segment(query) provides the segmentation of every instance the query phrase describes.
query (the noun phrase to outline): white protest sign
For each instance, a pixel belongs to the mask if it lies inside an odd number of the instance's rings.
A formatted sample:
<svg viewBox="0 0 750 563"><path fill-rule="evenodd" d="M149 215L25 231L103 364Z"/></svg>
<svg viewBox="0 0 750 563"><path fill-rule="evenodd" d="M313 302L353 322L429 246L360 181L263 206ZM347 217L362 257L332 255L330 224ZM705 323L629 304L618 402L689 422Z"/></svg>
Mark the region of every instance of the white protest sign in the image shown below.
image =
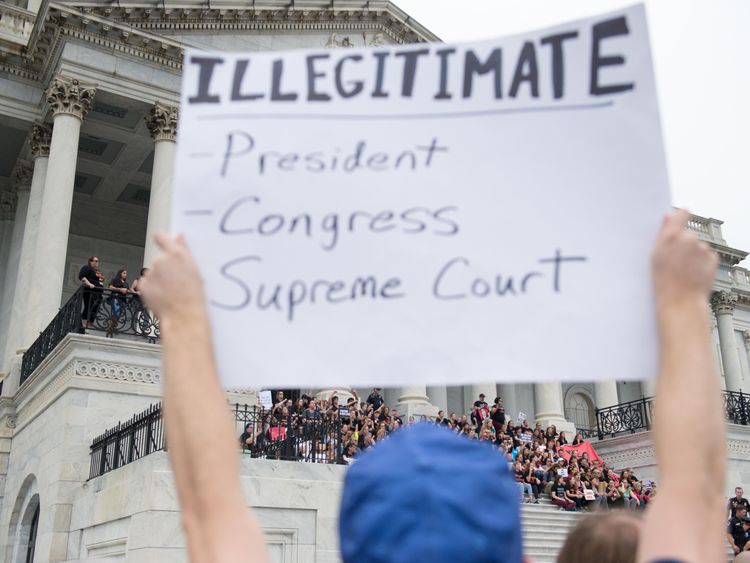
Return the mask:
<svg viewBox="0 0 750 563"><path fill-rule="evenodd" d="M526 414L521 411L519 411L517 418L517 422L519 423L523 423L526 419Z"/></svg>
<svg viewBox="0 0 750 563"><path fill-rule="evenodd" d="M261 390L258 394L259 402L262 408L270 409L273 407L272 394L270 390Z"/></svg>
<svg viewBox="0 0 750 563"><path fill-rule="evenodd" d="M482 380L511 381L641 379L656 373L656 338L649 265L651 244L670 203L644 11L641 6L543 31L470 45L420 44L374 48L231 54L186 50L174 187L172 229L185 234L204 276L219 369L227 386L316 387L466 383Z"/></svg>

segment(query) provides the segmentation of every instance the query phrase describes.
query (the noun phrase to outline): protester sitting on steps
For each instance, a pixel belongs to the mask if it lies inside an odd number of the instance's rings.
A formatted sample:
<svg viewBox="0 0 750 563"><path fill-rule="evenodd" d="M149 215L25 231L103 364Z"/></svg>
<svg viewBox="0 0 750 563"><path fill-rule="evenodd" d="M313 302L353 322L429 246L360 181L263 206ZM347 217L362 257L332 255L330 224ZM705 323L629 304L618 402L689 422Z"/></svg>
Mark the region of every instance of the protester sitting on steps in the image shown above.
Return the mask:
<svg viewBox="0 0 750 563"><path fill-rule="evenodd" d="M655 245L652 264L661 352L661 362L654 413L654 442L661 475L660 492L646 512L637 552L637 563L717 563L723 559L723 492L725 432L719 382L709 336L707 299L717 266L717 256L686 229L688 214L680 211L666 219ZM465 440L433 424L416 424L398 433L359 458L347 475L342 504L347 518L340 522L343 563L360 563L427 560L438 563L461 560L512 563L521 562L518 493L502 455L488 445ZM197 563L268 562L263 534L253 511L248 508L240 487L238 453L225 396L218 379L212 350L210 330L200 274L184 240L158 235L156 241L163 251L141 286L146 303L161 319L163 350L165 422L170 441L169 449L191 561ZM701 424L693 427L690 449L674 438L682 432L683 412L704 412ZM492 500L493 518L481 507L480 498ZM444 551L434 551L434 545L447 547ZM456 545L464 550L454 558ZM201 417L194 416L199 405Z"/></svg>

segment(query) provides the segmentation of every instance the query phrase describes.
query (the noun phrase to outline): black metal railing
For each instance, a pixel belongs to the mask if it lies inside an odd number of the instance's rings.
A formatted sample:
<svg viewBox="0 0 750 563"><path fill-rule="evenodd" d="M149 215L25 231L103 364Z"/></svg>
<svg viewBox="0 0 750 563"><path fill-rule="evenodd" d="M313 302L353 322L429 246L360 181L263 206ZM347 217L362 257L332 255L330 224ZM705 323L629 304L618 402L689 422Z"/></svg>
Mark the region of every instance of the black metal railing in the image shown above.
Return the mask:
<svg viewBox="0 0 750 563"><path fill-rule="evenodd" d="M153 343L158 340L160 335L158 319L145 307L139 297L134 294L125 295L109 289L101 289L91 290L80 287L60 309L55 317L23 355L20 381L22 385L47 356L63 339L68 333L100 332L109 337L124 335L141 338Z"/></svg>
<svg viewBox="0 0 750 563"><path fill-rule="evenodd" d="M165 437L161 403L156 403L143 412L136 415L128 421L117 425L95 438L91 446L89 479L99 476L130 463L147 455L165 449Z"/></svg>
<svg viewBox="0 0 750 563"><path fill-rule="evenodd" d="M328 418L312 419L294 415L283 418L272 416L271 410L256 406L237 404L232 406L235 423L236 435L240 438L246 431L251 443L241 439L238 443L243 453L255 458L334 464L343 464L342 439L342 424L338 418ZM95 438L91 446L89 479L97 477L166 447L161 403L157 403L128 421L117 425Z"/></svg>
<svg viewBox="0 0 750 563"><path fill-rule="evenodd" d="M750 425L750 394L744 393L740 390L739 392L732 392L728 391L723 393L723 402L725 414L728 422L741 425Z"/></svg>
<svg viewBox="0 0 750 563"><path fill-rule="evenodd" d="M596 436L600 439L650 430L653 423L653 416L654 402L652 397L644 398L596 410L596 417L597 421ZM750 425L750 395L741 391L737 392L727 391L722 392L725 417L728 422L741 425Z"/></svg>
<svg viewBox="0 0 750 563"><path fill-rule="evenodd" d="M598 431L595 429L590 429L576 426L576 433L580 433L584 439L588 440L594 438L598 438Z"/></svg>
<svg viewBox="0 0 750 563"><path fill-rule="evenodd" d="M239 436L244 430L251 443L241 440L242 452L252 457L290 461L300 461L316 463L343 464L342 437L342 424L338 417L333 418L323 415L319 418L307 418L302 414L280 415L272 416L272 412L261 407L251 407L247 405L235 405L234 410L236 429Z"/></svg>

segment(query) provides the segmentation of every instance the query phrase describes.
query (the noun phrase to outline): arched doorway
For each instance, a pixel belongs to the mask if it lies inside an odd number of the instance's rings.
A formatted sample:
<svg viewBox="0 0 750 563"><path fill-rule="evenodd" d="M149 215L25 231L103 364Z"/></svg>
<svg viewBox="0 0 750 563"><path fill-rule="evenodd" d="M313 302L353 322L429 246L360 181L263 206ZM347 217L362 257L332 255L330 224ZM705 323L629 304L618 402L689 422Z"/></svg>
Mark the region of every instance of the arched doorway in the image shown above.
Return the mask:
<svg viewBox="0 0 750 563"><path fill-rule="evenodd" d="M38 484L34 474L28 474L19 489L11 514L8 535L7 555L3 559L10 563L32 563L35 559L38 530L41 515L40 498L38 491Z"/></svg>
<svg viewBox="0 0 750 563"><path fill-rule="evenodd" d="M595 413L593 402L587 394L579 391L567 393L565 404L565 415L566 419L574 424L577 429L592 430L596 428Z"/></svg>
<svg viewBox="0 0 750 563"><path fill-rule="evenodd" d="M16 552L15 563L34 563L36 541L40 514L40 504L38 494L34 494L31 498L23 511L23 515L19 523L17 534L17 548Z"/></svg>

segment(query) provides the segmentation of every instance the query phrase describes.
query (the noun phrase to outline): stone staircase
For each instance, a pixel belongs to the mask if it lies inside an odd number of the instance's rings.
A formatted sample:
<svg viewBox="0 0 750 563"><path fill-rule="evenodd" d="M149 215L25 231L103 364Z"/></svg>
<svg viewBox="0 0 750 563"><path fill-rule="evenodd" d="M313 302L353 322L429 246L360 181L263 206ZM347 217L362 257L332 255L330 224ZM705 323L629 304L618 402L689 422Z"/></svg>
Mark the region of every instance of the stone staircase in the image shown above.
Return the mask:
<svg viewBox="0 0 750 563"><path fill-rule="evenodd" d="M589 513L581 512L570 512L562 511L556 506L552 504L547 495L541 495L540 504L523 504L521 509L523 529L524 555L530 558L535 563L555 563L557 555L563 544L569 530L573 528L580 519Z"/></svg>
<svg viewBox="0 0 750 563"><path fill-rule="evenodd" d="M556 563L558 553L561 548L570 530L576 525L580 518L592 514L592 512L572 512L562 511L556 506L552 504L548 496L543 494L540 499L540 504L522 504L521 513L522 517L524 553L533 563ZM727 561L731 562L735 556L727 543Z"/></svg>

